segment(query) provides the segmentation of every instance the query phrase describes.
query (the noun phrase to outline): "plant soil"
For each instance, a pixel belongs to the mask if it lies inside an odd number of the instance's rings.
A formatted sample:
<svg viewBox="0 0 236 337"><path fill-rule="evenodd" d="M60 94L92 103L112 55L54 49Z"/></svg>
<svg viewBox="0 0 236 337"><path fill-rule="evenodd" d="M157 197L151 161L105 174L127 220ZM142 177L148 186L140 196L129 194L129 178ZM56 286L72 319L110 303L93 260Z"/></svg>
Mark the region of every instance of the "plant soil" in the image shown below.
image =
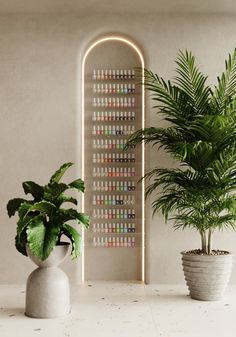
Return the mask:
<svg viewBox="0 0 236 337"><path fill-rule="evenodd" d="M196 249L194 250L186 251L185 254L194 255L226 255L230 254L230 252L221 250L212 250L210 254L205 253L200 249Z"/></svg>

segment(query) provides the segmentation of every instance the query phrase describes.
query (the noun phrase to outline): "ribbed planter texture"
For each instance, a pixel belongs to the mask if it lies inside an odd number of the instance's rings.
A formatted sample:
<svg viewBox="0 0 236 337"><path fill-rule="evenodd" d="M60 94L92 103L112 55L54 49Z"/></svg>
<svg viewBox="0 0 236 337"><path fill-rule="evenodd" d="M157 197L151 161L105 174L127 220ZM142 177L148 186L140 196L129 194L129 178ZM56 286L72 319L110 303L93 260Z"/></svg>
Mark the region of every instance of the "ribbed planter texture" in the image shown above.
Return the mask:
<svg viewBox="0 0 236 337"><path fill-rule="evenodd" d="M27 249L27 253L30 258L38 267L28 277L26 289L26 302L25 315L30 317L39 318L54 318L67 315L70 311L70 296L69 281L67 276L58 266L65 258L69 249L69 243L63 243L63 244L55 246L51 254L45 261L41 261L33 255L28 246Z"/></svg>
<svg viewBox="0 0 236 337"><path fill-rule="evenodd" d="M198 255L182 252L182 260L184 273L186 282L189 289L191 298L198 300L207 301L219 300L223 299L224 293L229 281L231 275L233 258L232 254L218 255Z"/></svg>

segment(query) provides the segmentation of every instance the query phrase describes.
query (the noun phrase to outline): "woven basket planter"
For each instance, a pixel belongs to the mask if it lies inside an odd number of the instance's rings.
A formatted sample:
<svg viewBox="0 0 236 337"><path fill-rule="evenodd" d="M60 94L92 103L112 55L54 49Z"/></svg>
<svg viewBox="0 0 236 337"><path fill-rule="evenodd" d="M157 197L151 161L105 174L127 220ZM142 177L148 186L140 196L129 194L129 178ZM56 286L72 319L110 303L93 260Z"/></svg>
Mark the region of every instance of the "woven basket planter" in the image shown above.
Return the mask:
<svg viewBox="0 0 236 337"><path fill-rule="evenodd" d="M233 257L231 253L223 255L199 255L182 252L182 260L184 273L186 282L189 289L191 298L199 300L206 301L221 300L223 296L231 275L232 267Z"/></svg>

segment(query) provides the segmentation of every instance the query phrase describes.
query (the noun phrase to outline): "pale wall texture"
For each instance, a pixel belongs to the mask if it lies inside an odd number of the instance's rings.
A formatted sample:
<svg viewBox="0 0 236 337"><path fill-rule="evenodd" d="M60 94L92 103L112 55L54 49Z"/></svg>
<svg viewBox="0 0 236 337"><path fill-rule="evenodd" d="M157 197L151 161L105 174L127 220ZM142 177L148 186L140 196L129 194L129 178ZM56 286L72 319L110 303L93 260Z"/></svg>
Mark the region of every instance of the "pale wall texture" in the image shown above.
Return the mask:
<svg viewBox="0 0 236 337"><path fill-rule="evenodd" d="M31 262L16 251L14 246L15 226L15 219L8 219L6 212L6 203L10 198L22 195L21 181L35 180L43 184L60 164L67 161L77 162L77 166L66 177L67 181L74 179L80 171L81 147L80 133L81 134L80 106L81 96L81 59L86 48L94 39L110 32L128 36L140 46L144 54L147 67L167 78L173 75L174 60L179 49L187 48L195 54L203 71L209 74L209 83L215 83L216 77L223 69L228 52L232 51L236 44L236 21L234 16L185 15L148 15L136 16L106 15L102 16L84 15L79 16L67 15L12 15L0 17L0 138L1 149L0 172L1 179L0 200L0 224L1 228L0 243L0 283L24 283L33 266ZM147 283L184 283L179 251L199 247L199 239L196 233L189 231L173 231L171 224L166 225L160 216L151 217L150 199L146 205L146 265ZM215 235L215 248L231 250L236 253L236 233L226 232ZM154 152L147 148L147 168L156 164L171 165L171 161L163 154ZM73 281L78 281L80 277L80 260L71 263L68 258L65 268ZM151 103L147 102L146 117L146 125L161 124L156 115L150 108ZM236 268L234 268L232 282L236 283Z"/></svg>

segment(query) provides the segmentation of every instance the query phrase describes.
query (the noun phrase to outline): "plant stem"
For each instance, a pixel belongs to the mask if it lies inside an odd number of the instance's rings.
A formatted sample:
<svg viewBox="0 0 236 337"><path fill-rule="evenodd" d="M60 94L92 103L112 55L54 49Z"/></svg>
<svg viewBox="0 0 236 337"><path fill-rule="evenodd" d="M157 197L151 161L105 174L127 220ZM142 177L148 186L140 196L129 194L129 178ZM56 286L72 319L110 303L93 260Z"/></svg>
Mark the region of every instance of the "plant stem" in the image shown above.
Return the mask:
<svg viewBox="0 0 236 337"><path fill-rule="evenodd" d="M202 231L200 231L201 238L202 248L202 252L207 253L207 246L206 233L203 229Z"/></svg>
<svg viewBox="0 0 236 337"><path fill-rule="evenodd" d="M208 231L208 239L207 250L207 254L210 254L212 249L212 234L213 232L210 228Z"/></svg>

